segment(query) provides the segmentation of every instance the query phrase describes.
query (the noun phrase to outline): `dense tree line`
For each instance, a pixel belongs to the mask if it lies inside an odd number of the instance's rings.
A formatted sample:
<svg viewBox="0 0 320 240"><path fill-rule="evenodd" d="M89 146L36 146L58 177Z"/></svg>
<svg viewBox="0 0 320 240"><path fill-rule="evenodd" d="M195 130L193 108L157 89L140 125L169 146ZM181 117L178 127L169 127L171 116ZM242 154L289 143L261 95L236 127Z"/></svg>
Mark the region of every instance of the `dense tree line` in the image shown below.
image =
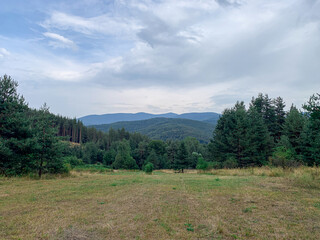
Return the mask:
<svg viewBox="0 0 320 240"><path fill-rule="evenodd" d="M139 133L130 133L123 129L116 130L112 129L105 133L89 127L85 127L80 121L52 114L46 105L37 110L29 108L23 97L17 93L18 83L6 75L0 78L0 173L7 176L28 174L59 173L68 172L72 167L85 164L97 164L116 169L144 169L146 165L155 169L179 169L182 173L184 169L196 169L245 167L271 164L285 167L302 164L309 165L320 165L320 95L316 94L310 97L309 101L303 106L303 113L293 105L287 113L285 109L285 104L282 98L271 99L266 95L260 94L252 100L247 110L243 102L237 102L234 107L224 111L213 133L213 138L209 144L201 144L196 138L188 137L180 141L172 141L153 140Z"/></svg>
<svg viewBox="0 0 320 240"><path fill-rule="evenodd" d="M147 163L152 163L155 169L168 168L195 168L197 160L192 153L206 154L206 147L194 138L187 138L182 141L169 141L153 140L138 133L130 133L122 129L117 130L111 129L106 133L99 131L94 128L86 127L78 120L55 115L49 112L49 108L45 105L38 110L29 108L23 97L17 93L18 83L9 76L0 77L0 173L6 175L21 175L31 173L36 173L40 176L44 173L58 173L67 172L71 167L81 164L100 164L110 168L123 169L143 169Z"/></svg>
<svg viewBox="0 0 320 240"><path fill-rule="evenodd" d="M253 98L247 110L243 102L237 102L234 107L224 111L214 131L214 135L212 140L208 147L210 154L210 161L216 162L216 165L223 167L237 167L260 166L268 164L278 165L285 167L303 164L311 166L320 164L320 95L318 94L311 96L309 101L303 106L304 112L299 111L293 104L288 112L284 110L285 104L282 98L270 99L267 95L259 94L257 98Z"/></svg>

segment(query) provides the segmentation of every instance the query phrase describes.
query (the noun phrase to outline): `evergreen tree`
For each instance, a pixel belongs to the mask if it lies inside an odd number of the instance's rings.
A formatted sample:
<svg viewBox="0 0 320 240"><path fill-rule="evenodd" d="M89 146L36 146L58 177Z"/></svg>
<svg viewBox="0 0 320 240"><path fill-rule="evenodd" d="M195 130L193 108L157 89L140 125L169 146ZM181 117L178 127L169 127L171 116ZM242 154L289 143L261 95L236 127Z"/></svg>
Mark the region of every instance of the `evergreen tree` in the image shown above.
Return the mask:
<svg viewBox="0 0 320 240"><path fill-rule="evenodd" d="M152 149L147 158L146 163L152 163L154 167L154 169L159 169L160 167L160 157L156 154L155 150Z"/></svg>
<svg viewBox="0 0 320 240"><path fill-rule="evenodd" d="M180 144L178 152L177 157L175 160L174 167L176 169L181 170L182 174L184 171L184 169L188 167L188 153L184 142L182 141Z"/></svg>
<svg viewBox="0 0 320 240"><path fill-rule="evenodd" d="M92 142L88 142L84 145L83 154L83 159L84 163L89 164L94 164L98 162L102 162L100 158L99 160L99 149L96 143Z"/></svg>
<svg viewBox="0 0 320 240"><path fill-rule="evenodd" d="M145 162L147 157L148 151L148 142L146 141L140 141L138 145L134 150L133 152L133 156L139 167L141 169Z"/></svg>
<svg viewBox="0 0 320 240"><path fill-rule="evenodd" d="M62 145L59 141L59 139L57 136L57 128L53 127L53 118L49 112L49 108L45 105L38 111L34 118L33 127L34 134L33 143L33 151L32 155L38 170L39 177L41 177L43 172L58 173L67 171L64 166L62 160Z"/></svg>
<svg viewBox="0 0 320 240"><path fill-rule="evenodd" d="M286 114L284 110L285 106L285 104L282 98L280 97L279 97L274 100L275 110L275 131L275 138L276 142L280 140L280 138L283 133L283 129L286 117Z"/></svg>
<svg viewBox="0 0 320 240"><path fill-rule="evenodd" d="M178 155L179 145L178 141L170 141L166 149L167 154L168 166L170 168L174 168L176 160Z"/></svg>
<svg viewBox="0 0 320 240"><path fill-rule="evenodd" d="M256 110L255 108L250 108L248 112L248 130L246 136L248 143L246 151L245 149L246 156L245 161L246 159L245 166L259 166L264 165L268 162L268 157L271 151L270 147L269 149L271 139L267 128L260 114Z"/></svg>
<svg viewBox="0 0 320 240"><path fill-rule="evenodd" d="M222 116L219 120L215 129L214 133L214 137L209 147L209 150L212 154L211 161L223 162L229 159L235 159L238 165L242 167L245 166L248 161L248 156L247 158L246 153L249 143L247 138L248 124L248 118L246 110L243 102L237 102L235 106L231 109L228 109L224 111Z"/></svg>
<svg viewBox="0 0 320 240"><path fill-rule="evenodd" d="M302 140L301 135L303 131L305 124L306 120L302 113L294 106L291 106L290 110L288 113L284 123L283 132L287 139L288 143L287 145L286 143L286 148L291 148L294 155L296 159L301 159L302 149ZM282 139L282 143L287 141L283 140Z"/></svg>
<svg viewBox="0 0 320 240"><path fill-rule="evenodd" d="M138 169L138 166L135 161L130 154L130 147L128 141L124 140L119 143L117 151L117 156L116 154L115 160L112 165L113 168L118 169Z"/></svg>
<svg viewBox="0 0 320 240"><path fill-rule="evenodd" d="M111 166L115 159L116 155L116 151L113 149L108 150L110 151L106 151L103 157L103 161L104 165L109 166Z"/></svg>
<svg viewBox="0 0 320 240"><path fill-rule="evenodd" d="M18 83L9 76L5 75L0 78L0 173L7 175L17 175L29 172L33 168L30 156L32 144L30 140L32 136L31 127L31 122L29 116L29 110L24 98L17 93L17 89Z"/></svg>
<svg viewBox="0 0 320 240"><path fill-rule="evenodd" d="M310 97L309 101L302 107L308 112L306 112L308 119L302 134L303 148L303 160L309 165L320 165L320 94L315 94Z"/></svg>
<svg viewBox="0 0 320 240"><path fill-rule="evenodd" d="M197 153L204 154L205 151L203 146L196 138L192 137L188 137L183 140L185 143L187 150L188 154L188 158L189 168L196 168L197 163L198 159L194 157L193 153L195 152Z"/></svg>
<svg viewBox="0 0 320 240"><path fill-rule="evenodd" d="M271 137L273 138L273 143L272 141L270 147L271 149L274 145L274 141L275 143L279 134L278 130L276 112L274 104L275 101L269 98L268 94L262 95L264 94L260 93L257 98L252 98L251 105L250 103L250 108L254 107L256 110L262 117L267 127ZM280 116L281 114L281 108L280 104L282 100L279 99L279 104L278 109ZM280 120L281 119L279 115L279 122Z"/></svg>

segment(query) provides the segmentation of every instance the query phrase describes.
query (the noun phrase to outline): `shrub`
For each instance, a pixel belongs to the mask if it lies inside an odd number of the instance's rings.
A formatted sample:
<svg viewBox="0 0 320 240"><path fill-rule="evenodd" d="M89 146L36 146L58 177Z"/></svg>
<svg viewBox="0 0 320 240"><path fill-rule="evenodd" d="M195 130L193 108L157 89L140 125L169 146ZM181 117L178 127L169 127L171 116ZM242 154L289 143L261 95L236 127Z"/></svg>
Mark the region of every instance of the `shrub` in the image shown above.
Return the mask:
<svg viewBox="0 0 320 240"><path fill-rule="evenodd" d="M214 161L213 162L209 162L208 170L209 169L221 169L222 168L222 164L220 162Z"/></svg>
<svg viewBox="0 0 320 240"><path fill-rule="evenodd" d="M144 167L144 169L145 173L149 174L153 174L152 173L154 167L152 163L147 163Z"/></svg>
<svg viewBox="0 0 320 240"><path fill-rule="evenodd" d="M208 161L207 163L201 155L199 157L198 155L198 160L197 164L196 169L204 171L208 170L209 166Z"/></svg>
<svg viewBox="0 0 320 240"><path fill-rule="evenodd" d="M289 148L287 148L283 146L278 146L280 147L275 148L275 150L272 157L269 160L271 165L277 167L287 168L292 167L296 167L300 165L301 165L301 163L295 159L295 155L293 151Z"/></svg>
<svg viewBox="0 0 320 240"><path fill-rule="evenodd" d="M224 163L223 161L223 167L226 168L237 168L238 166L237 160L236 159L231 157L232 158L228 158Z"/></svg>
<svg viewBox="0 0 320 240"><path fill-rule="evenodd" d="M67 156L63 158L64 163L66 164L70 164L71 168L75 168L73 167L78 166L83 165L83 163L82 159L80 159L75 156Z"/></svg>

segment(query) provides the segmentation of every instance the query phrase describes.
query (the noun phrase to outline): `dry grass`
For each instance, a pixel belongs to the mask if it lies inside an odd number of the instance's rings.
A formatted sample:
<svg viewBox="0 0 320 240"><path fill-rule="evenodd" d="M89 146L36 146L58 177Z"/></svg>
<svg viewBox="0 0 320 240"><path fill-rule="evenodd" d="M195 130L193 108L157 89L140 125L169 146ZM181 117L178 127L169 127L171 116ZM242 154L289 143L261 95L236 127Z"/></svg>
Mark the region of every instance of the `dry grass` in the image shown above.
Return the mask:
<svg viewBox="0 0 320 240"><path fill-rule="evenodd" d="M277 169L220 170L207 174L172 174L168 171L156 172L151 176L140 172L119 172L99 174L75 173L70 177L45 180L33 180L20 178L0 179L0 239L164 239L320 239L320 198L318 169L312 167L288 171ZM314 178L312 186L299 185L301 180ZM277 170L281 174L277 177L272 177Z"/></svg>

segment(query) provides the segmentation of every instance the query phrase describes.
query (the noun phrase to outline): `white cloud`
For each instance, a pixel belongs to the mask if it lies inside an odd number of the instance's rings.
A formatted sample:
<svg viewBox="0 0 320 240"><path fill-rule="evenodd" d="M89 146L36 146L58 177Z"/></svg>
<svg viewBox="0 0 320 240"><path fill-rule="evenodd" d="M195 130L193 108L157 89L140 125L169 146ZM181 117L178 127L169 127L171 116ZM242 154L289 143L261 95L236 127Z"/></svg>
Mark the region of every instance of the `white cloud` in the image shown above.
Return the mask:
<svg viewBox="0 0 320 240"><path fill-rule="evenodd" d="M61 35L54 33L50 32L47 32L43 33L44 36L53 40L55 41L49 41L49 45L50 45L56 48L71 48L75 49L76 48L76 44L71 40Z"/></svg>
<svg viewBox="0 0 320 240"><path fill-rule="evenodd" d="M46 32L43 34L54 48L77 48L77 51L59 51L45 47L38 47L46 41L27 42L23 38L10 47L11 41L0 39L0 45L11 51L10 60L1 61L1 68L10 70L13 74L18 73L19 80L26 81L31 78L44 83L35 94L40 94L40 88L45 88L46 81L57 83L46 90L46 94L54 99L57 93L62 98L52 102L54 109L61 109L68 98L74 98L78 95L85 96L80 102L85 108L77 107L78 102L70 105L69 109L76 109L74 114L79 115L89 113L153 111L221 111L237 100L250 101L251 97L260 92L269 93L271 97L283 96L290 106L291 101L299 106L317 89L320 89L320 70L318 64L320 60L320 1L290 0L279 1L275 0L221 0L211 1L203 0L177 1L167 0L156 1L146 0L120 0L97 11L86 15L66 5L62 8L49 10L46 18L39 21ZM73 91L61 91L65 84L71 84ZM0 48L0 55L4 55Z"/></svg>
<svg viewBox="0 0 320 240"><path fill-rule="evenodd" d="M3 58L10 55L10 52L4 48L0 48L0 58Z"/></svg>
<svg viewBox="0 0 320 240"><path fill-rule="evenodd" d="M77 32L94 37L95 35L100 34L108 35L117 36L123 37L131 35L133 32L137 31L140 27L134 19L128 18L124 16L114 16L102 15L94 17L89 18L67 14L62 12L53 12L50 17L40 25L47 29L52 29L69 30Z"/></svg>

